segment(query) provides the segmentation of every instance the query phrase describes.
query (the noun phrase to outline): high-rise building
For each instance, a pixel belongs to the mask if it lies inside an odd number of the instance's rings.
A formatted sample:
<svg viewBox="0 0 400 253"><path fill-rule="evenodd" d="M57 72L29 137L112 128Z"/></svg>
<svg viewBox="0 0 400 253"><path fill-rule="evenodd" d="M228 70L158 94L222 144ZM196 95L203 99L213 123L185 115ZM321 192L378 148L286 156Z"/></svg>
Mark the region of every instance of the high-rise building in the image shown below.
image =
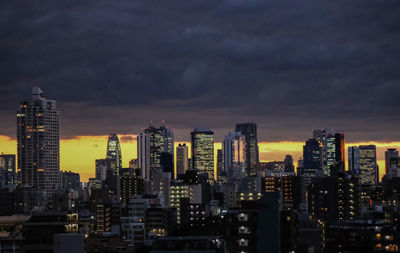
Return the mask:
<svg viewBox="0 0 400 253"><path fill-rule="evenodd" d="M360 156L359 147L357 146L353 146L348 148L348 155L349 171L354 172L352 173L360 174L359 157Z"/></svg>
<svg viewBox="0 0 400 253"><path fill-rule="evenodd" d="M115 176L114 172L116 171L116 160L111 158L107 158L105 159L97 159L95 160L95 164L96 168L95 169L95 173L96 179L103 181L106 180L108 173L108 171L112 171Z"/></svg>
<svg viewBox="0 0 400 253"><path fill-rule="evenodd" d="M241 132L242 135L245 136L245 141L246 155L245 153L246 161L246 166L245 164L246 172L246 176L255 176L257 173L258 168L259 164L259 153L257 135L257 125L254 123L243 123L239 124L236 124L236 132Z"/></svg>
<svg viewBox="0 0 400 253"><path fill-rule="evenodd" d="M224 170L228 178L234 177L239 178L246 175L246 167L245 160L246 156L245 150L246 152L245 145L245 136L242 135L241 132L230 132L225 138L223 144L224 166Z"/></svg>
<svg viewBox="0 0 400 253"><path fill-rule="evenodd" d="M117 135L115 134L110 134L108 138L107 149L107 156L106 154L107 159L114 159L115 161L116 166L115 167L114 175L119 175L119 171L122 167L122 161L121 150L119 140Z"/></svg>
<svg viewBox="0 0 400 253"><path fill-rule="evenodd" d="M193 169L199 169L203 173L207 173L210 181L214 179L214 133L210 129L206 128L196 128L191 134L192 163Z"/></svg>
<svg viewBox="0 0 400 253"><path fill-rule="evenodd" d="M322 144L318 141L314 139L309 139L305 144L303 147L303 167L302 171L299 171L299 175L310 176L315 176L316 172L322 170Z"/></svg>
<svg viewBox="0 0 400 253"><path fill-rule="evenodd" d="M376 146L374 145L360 145L359 148L359 156L360 176L361 184L364 185L376 185L379 181L379 173L376 156Z"/></svg>
<svg viewBox="0 0 400 253"><path fill-rule="evenodd" d="M376 145L361 145L357 147L349 147L348 151L349 161L349 170L355 173L360 175L360 181L361 185L374 185L379 182L379 173L376 156Z"/></svg>
<svg viewBox="0 0 400 253"><path fill-rule="evenodd" d="M177 175L181 174L185 174L185 172L189 169L188 152L188 147L185 145L187 144L179 144L177 148L176 146L176 157L177 155L176 161Z"/></svg>
<svg viewBox="0 0 400 253"><path fill-rule="evenodd" d="M322 144L322 170L325 175L331 175L332 169L339 170L339 171L334 171L336 175L340 170L340 172L344 172L344 134L339 132L335 133L333 130L323 129L314 129L313 132L313 138L318 141Z"/></svg>
<svg viewBox="0 0 400 253"><path fill-rule="evenodd" d="M284 161L285 171L288 172L294 172L293 157L290 155L286 155Z"/></svg>
<svg viewBox="0 0 400 253"><path fill-rule="evenodd" d="M385 151L385 174L389 174L389 170L391 166L391 160L393 159L397 159L399 158L399 154L397 150L394 148L390 148Z"/></svg>
<svg viewBox="0 0 400 253"><path fill-rule="evenodd" d="M218 149L217 152L217 176L219 177L224 170L224 164L223 151L222 149Z"/></svg>
<svg viewBox="0 0 400 253"><path fill-rule="evenodd" d="M7 187L11 187L15 186L17 182L16 173L16 156L12 154L1 154L0 157L0 189L6 188Z"/></svg>
<svg viewBox="0 0 400 253"><path fill-rule="evenodd" d="M148 135L149 139L150 149L150 169L159 169L161 166L161 153L165 152L170 153L174 157L174 135L172 131L168 128L163 125L158 128L151 126L145 129L144 133Z"/></svg>
<svg viewBox="0 0 400 253"><path fill-rule="evenodd" d="M140 133L137 137L137 165L138 167L141 171L141 175L145 180L149 180L150 178L150 139L149 135L144 133Z"/></svg>
<svg viewBox="0 0 400 253"><path fill-rule="evenodd" d="M56 190L60 189L60 170L59 165L60 161L59 142L59 113L56 109L56 100L48 100L40 88L34 87L32 90L32 98L24 101L20 102L19 109L17 113L17 131L18 169L21 173L21 183L24 185L30 185L36 190L45 192L48 198Z"/></svg>

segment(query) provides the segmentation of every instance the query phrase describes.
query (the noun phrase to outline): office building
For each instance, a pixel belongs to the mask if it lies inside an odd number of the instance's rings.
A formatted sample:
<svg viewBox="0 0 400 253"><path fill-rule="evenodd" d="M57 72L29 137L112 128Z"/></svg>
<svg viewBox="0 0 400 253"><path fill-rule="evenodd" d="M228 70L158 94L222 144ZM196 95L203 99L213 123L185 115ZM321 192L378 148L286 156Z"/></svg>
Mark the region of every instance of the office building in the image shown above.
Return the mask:
<svg viewBox="0 0 400 253"><path fill-rule="evenodd" d="M259 163L259 153L257 135L257 125L254 123L239 123L241 124L236 124L236 128L235 131L237 132L241 132L242 135L245 136L245 152L246 162L245 166L246 170L246 176L255 176L257 172Z"/></svg>
<svg viewBox="0 0 400 253"><path fill-rule="evenodd" d="M177 148L176 146L176 164L177 176L181 174L185 174L185 173L189 168L188 152L188 148L184 142L183 144L179 144Z"/></svg>
<svg viewBox="0 0 400 253"><path fill-rule="evenodd" d="M323 147L321 143L318 141L314 139L309 139L305 144L303 147L303 166L302 170L298 172L299 175L313 177L318 171L322 171L322 151Z"/></svg>
<svg viewBox="0 0 400 253"><path fill-rule="evenodd" d="M361 184L364 185L376 185L379 181L379 172L377 163L376 152L376 146L374 145L360 145L359 148L359 158L360 174Z"/></svg>
<svg viewBox="0 0 400 253"><path fill-rule="evenodd" d="M22 185L29 185L38 191L43 191L49 197L52 193L60 188L60 171L59 126L59 113L56 109L56 101L47 99L43 92L37 87L32 88L32 98L24 101L20 102L19 109L17 113L17 139L18 161L18 169L21 173L21 181Z"/></svg>
<svg viewBox="0 0 400 253"><path fill-rule="evenodd" d="M360 173L359 154L360 156L359 147L357 146L353 146L348 148L348 157L349 171L359 174Z"/></svg>
<svg viewBox="0 0 400 253"><path fill-rule="evenodd" d="M224 171L229 178L240 178L248 174L245 167L246 165L245 160L246 156L245 151L246 151L245 146L245 137L239 132L231 132L224 138L223 147L224 167Z"/></svg>
<svg viewBox="0 0 400 253"><path fill-rule="evenodd" d="M391 167L391 161L399 158L399 154L397 150L394 148L390 148L385 151L385 174L389 174L389 170Z"/></svg>
<svg viewBox="0 0 400 253"><path fill-rule="evenodd" d="M344 163L345 159L344 155L345 149L344 151L345 146L344 139L344 134L340 132L335 132L334 130L322 129L314 129L313 132L313 139L314 139L322 144L322 168L323 174L328 176L332 174L336 174L344 171ZM334 169L339 171L330 171ZM340 164L340 166L337 165Z"/></svg>
<svg viewBox="0 0 400 253"><path fill-rule="evenodd" d="M140 133L137 137L137 165L141 172L141 176L146 180L150 180L150 139L149 135L144 133Z"/></svg>
<svg viewBox="0 0 400 253"><path fill-rule="evenodd" d="M193 169L198 169L202 172L208 174L209 180L213 181L214 177L214 133L210 129L206 128L196 128L191 134L192 163Z"/></svg>
<svg viewBox="0 0 400 253"><path fill-rule="evenodd" d="M0 157L0 189L11 187L15 187L17 183L16 168L16 156L12 154L1 154Z"/></svg>
<svg viewBox="0 0 400 253"><path fill-rule="evenodd" d="M172 131L164 125L163 125L158 128L151 126L145 129L144 128L144 133L148 135L149 139L150 161L150 169L161 169L161 154L164 152L170 153L173 158L174 154L174 135Z"/></svg>
<svg viewBox="0 0 400 253"><path fill-rule="evenodd" d="M116 164L113 172L115 176L116 175L119 175L119 171L122 167L122 160L120 144L118 137L116 134L110 134L108 138L106 158L115 160L115 164Z"/></svg>
<svg viewBox="0 0 400 253"><path fill-rule="evenodd" d="M379 181L379 173L376 156L376 145L361 145L357 147L349 147L348 151L349 165L349 170L355 173L360 175L360 180L362 185L376 185Z"/></svg>

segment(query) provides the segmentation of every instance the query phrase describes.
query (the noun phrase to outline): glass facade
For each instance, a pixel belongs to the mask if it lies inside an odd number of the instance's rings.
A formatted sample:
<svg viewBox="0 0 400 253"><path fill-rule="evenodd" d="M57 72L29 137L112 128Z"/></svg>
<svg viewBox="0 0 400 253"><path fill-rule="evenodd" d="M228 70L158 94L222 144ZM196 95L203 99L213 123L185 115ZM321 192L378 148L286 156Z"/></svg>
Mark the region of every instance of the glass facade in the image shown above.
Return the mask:
<svg viewBox="0 0 400 253"><path fill-rule="evenodd" d="M191 132L192 164L192 169L198 169L202 172L207 173L210 180L214 179L214 133L209 129L200 129L198 128Z"/></svg>

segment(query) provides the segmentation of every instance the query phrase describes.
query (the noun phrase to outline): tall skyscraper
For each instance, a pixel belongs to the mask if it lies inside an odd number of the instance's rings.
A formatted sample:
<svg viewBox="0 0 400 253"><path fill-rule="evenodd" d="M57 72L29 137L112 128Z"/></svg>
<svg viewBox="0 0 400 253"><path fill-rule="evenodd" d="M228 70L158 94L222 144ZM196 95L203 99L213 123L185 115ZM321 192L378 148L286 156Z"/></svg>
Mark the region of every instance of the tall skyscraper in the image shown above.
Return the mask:
<svg viewBox="0 0 400 253"><path fill-rule="evenodd" d="M176 157L177 155L176 161L177 175L184 174L189 169L188 152L188 147L185 145L187 144L179 144L177 148L176 146Z"/></svg>
<svg viewBox="0 0 400 253"><path fill-rule="evenodd" d="M228 178L233 177L240 178L246 175L246 161L245 136L242 135L241 132L230 132L225 138L223 144L224 166L224 170Z"/></svg>
<svg viewBox="0 0 400 253"><path fill-rule="evenodd" d="M379 181L379 174L376 156L376 146L374 145L360 145L359 148L359 156L360 176L361 184L364 185L374 185L378 183Z"/></svg>
<svg viewBox="0 0 400 253"><path fill-rule="evenodd" d="M314 139L309 139L305 144L303 147L303 167L302 171L299 172L299 175L310 176L315 176L315 175L318 171L322 171L322 152L323 147L319 140L318 141Z"/></svg>
<svg viewBox="0 0 400 253"><path fill-rule="evenodd" d="M219 177L224 170L224 164L223 151L222 149L218 149L217 152L217 169L216 174L217 172L217 177Z"/></svg>
<svg viewBox="0 0 400 253"><path fill-rule="evenodd" d="M344 134L340 132L334 132L334 130L322 129L314 129L313 132L313 138L318 141L322 144L322 170L325 175L331 175L331 170L335 169L336 170L334 174L344 171L344 155L345 151L344 142Z"/></svg>
<svg viewBox="0 0 400 253"><path fill-rule="evenodd" d="M137 137L137 165L141 172L141 176L146 180L150 180L150 139L149 135L144 133L140 133Z"/></svg>
<svg viewBox="0 0 400 253"><path fill-rule="evenodd" d="M115 166L114 175L119 175L119 172L122 168L122 160L120 144L118 137L116 134L110 134L108 138L107 149L107 156L106 154L107 159L111 159L115 160Z"/></svg>
<svg viewBox="0 0 400 253"><path fill-rule="evenodd" d="M209 180L214 180L214 133L210 129L206 128L196 128L191 134L192 163L192 169L198 169L202 172L208 174Z"/></svg>
<svg viewBox="0 0 400 253"><path fill-rule="evenodd" d="M0 189L8 187L12 187L16 185L17 178L16 177L16 156L12 154L1 154L0 157Z"/></svg>
<svg viewBox="0 0 400 253"><path fill-rule="evenodd" d="M360 174L360 163L359 165L360 154L359 147L357 146L353 146L348 148L348 155L349 171L353 172L357 174Z"/></svg>
<svg viewBox="0 0 400 253"><path fill-rule="evenodd" d="M19 109L17 113L17 131L18 169L21 173L21 183L24 185L30 185L36 190L45 192L47 197L50 197L54 191L60 189L60 174L59 163L60 159L59 144L59 113L56 109L56 100L48 100L40 88L34 87L32 90L32 98L24 101L20 102Z"/></svg>
<svg viewBox="0 0 400 253"><path fill-rule="evenodd" d="M174 135L172 131L168 128L163 125L158 128L151 126L145 129L144 133L148 135L149 139L150 147L150 169L159 169L161 166L161 153L165 152L170 153L174 157Z"/></svg>
<svg viewBox="0 0 400 253"><path fill-rule="evenodd" d="M349 147L348 151L349 159L349 170L360 175L360 183L363 185L376 185L379 181L379 173L376 155L376 145L361 145L357 147Z"/></svg>
<svg viewBox="0 0 400 253"><path fill-rule="evenodd" d="M390 148L385 151L385 174L389 174L389 170L391 166L390 167L392 158L393 159L397 159L399 158L399 154L398 151L394 148Z"/></svg>
<svg viewBox="0 0 400 253"><path fill-rule="evenodd" d="M245 136L245 140L246 154L245 153L246 161L246 166L245 164L246 172L246 176L254 176L257 174L257 170L259 165L259 153L257 135L257 125L254 123L242 123L240 124L236 124L236 132L241 132L242 135Z"/></svg>
<svg viewBox="0 0 400 253"><path fill-rule="evenodd" d="M294 172L293 158L290 154L286 155L284 161L285 171L288 172Z"/></svg>

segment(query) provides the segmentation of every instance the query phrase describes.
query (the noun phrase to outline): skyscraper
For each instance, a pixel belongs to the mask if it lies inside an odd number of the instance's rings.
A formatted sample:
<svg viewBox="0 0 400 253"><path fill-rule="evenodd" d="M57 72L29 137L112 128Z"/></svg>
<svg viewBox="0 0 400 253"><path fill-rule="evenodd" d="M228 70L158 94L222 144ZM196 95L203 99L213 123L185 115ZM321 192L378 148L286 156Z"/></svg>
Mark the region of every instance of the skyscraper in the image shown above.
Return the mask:
<svg viewBox="0 0 400 253"><path fill-rule="evenodd" d="M137 137L137 165L141 172L141 176L146 180L150 180L150 140L149 135L148 135L144 133L140 133Z"/></svg>
<svg viewBox="0 0 400 253"><path fill-rule="evenodd" d="M377 162L376 155L376 146L374 145L360 145L359 148L359 156L360 176L361 184L364 185L374 185L378 183L379 181L379 175Z"/></svg>
<svg viewBox="0 0 400 253"><path fill-rule="evenodd" d="M191 134L192 163L193 169L198 169L202 172L208 174L209 180L214 180L214 133L210 129L206 128L196 128Z"/></svg>
<svg viewBox="0 0 400 253"><path fill-rule="evenodd" d="M188 154L188 147L185 145L187 144L179 144L177 148L176 146L176 157L177 155L176 161L177 175L184 174L189 169Z"/></svg>
<svg viewBox="0 0 400 253"><path fill-rule="evenodd" d="M117 135L115 134L110 134L108 138L107 149L107 156L106 154L107 159L111 159L115 160L115 166L114 175L119 175L119 172L122 168L122 161L121 150L119 140Z"/></svg>
<svg viewBox="0 0 400 253"><path fill-rule="evenodd" d="M16 185L16 156L11 154L1 154L0 157L0 189L8 187L11 187Z"/></svg>
<svg viewBox="0 0 400 253"><path fill-rule="evenodd" d="M353 146L348 148L348 155L349 171L353 172L357 174L360 174L360 163L359 165L360 154L359 147L357 146Z"/></svg>
<svg viewBox="0 0 400 253"><path fill-rule="evenodd" d="M394 148L390 148L385 151L385 174L389 174L389 170L391 166L390 167L392 158L393 159L397 159L399 158L399 154L398 151Z"/></svg>
<svg viewBox="0 0 400 253"><path fill-rule="evenodd" d="M334 132L334 130L322 129L314 129L313 132L313 138L318 141L322 144L322 169L324 174L330 176L332 169L339 170L334 173L335 174L340 171L343 172L344 170L344 134L340 132Z"/></svg>
<svg viewBox="0 0 400 253"><path fill-rule="evenodd" d="M224 170L228 178L232 177L239 178L246 175L245 153L246 149L245 148L245 137L239 132L230 132L225 138L223 144L224 166Z"/></svg>
<svg viewBox="0 0 400 253"><path fill-rule="evenodd" d="M34 87L32 90L32 98L24 101L20 102L19 109L17 113L17 131L18 169L21 173L21 184L33 186L35 190L44 191L48 198L56 190L60 189L60 174L59 163L60 159L59 144L59 113L56 109L56 100L48 100L40 88Z"/></svg>
<svg viewBox="0 0 400 253"><path fill-rule="evenodd" d="M318 141L314 139L309 139L305 144L303 147L303 167L302 171L299 171L299 175L310 176L315 176L316 172L322 170L322 151L323 147L319 140Z"/></svg>
<svg viewBox="0 0 400 253"><path fill-rule="evenodd" d="M284 161L285 171L288 172L294 172L293 158L290 154L286 155Z"/></svg>
<svg viewBox="0 0 400 253"><path fill-rule="evenodd" d="M257 125L254 123L242 123L240 124L236 124L236 132L241 132L242 135L245 136L245 140L246 154L245 153L246 161L246 166L245 164L246 172L246 176L254 176L256 175L259 164L259 153L257 135Z"/></svg>
<svg viewBox="0 0 400 253"><path fill-rule="evenodd" d="M150 169L159 169L161 166L161 153L165 152L170 153L174 157L174 137L173 133L170 129L163 125L158 128L151 126L145 129L144 133L148 135L149 139L150 149Z"/></svg>

